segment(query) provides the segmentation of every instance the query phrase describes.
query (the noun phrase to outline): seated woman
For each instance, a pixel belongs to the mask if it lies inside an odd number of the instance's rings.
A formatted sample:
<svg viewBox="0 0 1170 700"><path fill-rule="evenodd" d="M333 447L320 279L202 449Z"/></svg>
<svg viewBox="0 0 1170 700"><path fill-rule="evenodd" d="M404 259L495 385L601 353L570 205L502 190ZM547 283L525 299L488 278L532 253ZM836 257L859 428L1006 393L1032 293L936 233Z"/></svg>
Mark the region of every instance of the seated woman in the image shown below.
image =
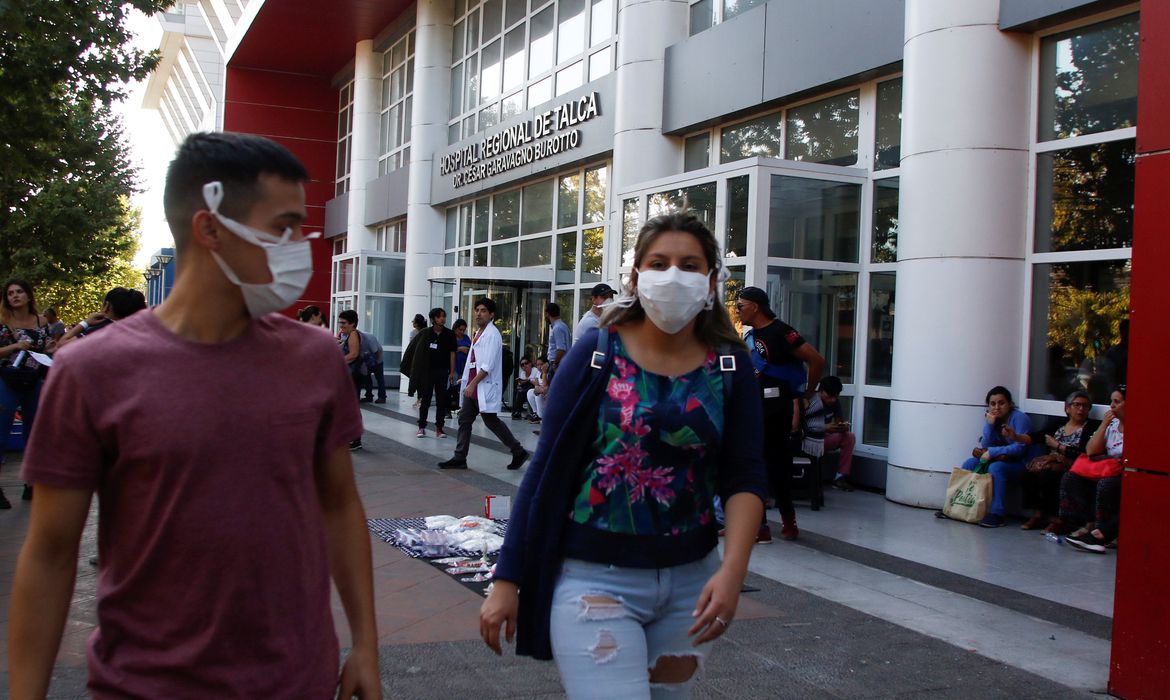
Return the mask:
<svg viewBox="0 0 1170 700"><path fill-rule="evenodd" d="M1049 451L1029 461L1022 480L1024 506L1033 511L1032 517L1020 527L1025 530L1034 530L1044 527L1046 532L1056 532L1062 528L1061 521L1056 515L1059 509L1059 493L1061 478L1077 457L1083 453L1096 427L1095 421L1087 420L1093 404L1089 395L1086 391L1075 391L1065 399L1064 410L1067 417L1067 422L1053 424L1046 430L1025 434L1018 434L1009 426L1004 426L1003 433L1006 438L1028 445L1046 445Z"/></svg>
<svg viewBox="0 0 1170 700"><path fill-rule="evenodd" d="M988 513L978 524L983 527L991 528L1000 527L1005 524L1006 509L1004 496L1010 479L1017 479L1024 473L1029 447L1019 442L1005 438L1004 431L1008 428L1016 434L1030 433L1032 429L1029 417L1014 407L1010 391L1002 386L995 386L987 394L985 400L987 407L980 444L972 450L972 456L961 465L963 469L974 471L984 468L992 475L993 485L992 503ZM940 510L935 517L945 517Z"/></svg>
<svg viewBox="0 0 1170 700"><path fill-rule="evenodd" d="M1060 516L1064 528L1080 527L1066 539L1071 543L1075 540L1083 544L1104 545L1111 541L1105 539L1106 535L1097 525L1115 522L1120 510L1121 475L1092 479L1069 471L1062 477L1060 493ZM1126 388L1123 384L1112 392L1110 405L1100 426L1093 433L1084 452L1090 457L1121 458L1123 450Z"/></svg>

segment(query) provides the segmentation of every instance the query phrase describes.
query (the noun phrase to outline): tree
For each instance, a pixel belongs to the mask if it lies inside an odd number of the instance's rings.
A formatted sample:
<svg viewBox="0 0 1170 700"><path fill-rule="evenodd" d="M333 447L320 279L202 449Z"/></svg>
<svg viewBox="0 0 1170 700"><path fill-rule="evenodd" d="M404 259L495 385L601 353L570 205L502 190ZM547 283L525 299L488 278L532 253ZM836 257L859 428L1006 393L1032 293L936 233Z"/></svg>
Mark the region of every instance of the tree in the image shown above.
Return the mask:
<svg viewBox="0 0 1170 700"><path fill-rule="evenodd" d="M130 48L125 21L131 7L152 15L171 4L163 0L72 0L67 3L36 0L11 0L0 5L0 272L18 274L39 285L80 284L118 271L134 249L136 220L127 207L128 197L136 190L136 173L129 160L120 122L110 107L124 96L126 82L144 79L158 62L158 56Z"/></svg>

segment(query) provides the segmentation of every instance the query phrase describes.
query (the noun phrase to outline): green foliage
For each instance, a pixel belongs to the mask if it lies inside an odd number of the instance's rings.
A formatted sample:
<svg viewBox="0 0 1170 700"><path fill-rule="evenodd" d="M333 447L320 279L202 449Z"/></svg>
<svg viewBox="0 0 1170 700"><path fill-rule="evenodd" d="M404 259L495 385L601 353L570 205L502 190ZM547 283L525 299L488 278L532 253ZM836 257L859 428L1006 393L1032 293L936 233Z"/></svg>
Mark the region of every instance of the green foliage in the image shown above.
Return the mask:
<svg viewBox="0 0 1170 700"><path fill-rule="evenodd" d="M0 5L0 274L19 274L43 289L48 285L71 285L78 290L91 282L107 288L115 277L121 279L135 250L137 221L126 204L136 187L136 173L129 160L120 122L110 107L124 96L126 82L145 78L158 62L158 56L130 48L125 22L131 7L153 15L171 3L158 0L73 0L67 1L11 0Z"/></svg>

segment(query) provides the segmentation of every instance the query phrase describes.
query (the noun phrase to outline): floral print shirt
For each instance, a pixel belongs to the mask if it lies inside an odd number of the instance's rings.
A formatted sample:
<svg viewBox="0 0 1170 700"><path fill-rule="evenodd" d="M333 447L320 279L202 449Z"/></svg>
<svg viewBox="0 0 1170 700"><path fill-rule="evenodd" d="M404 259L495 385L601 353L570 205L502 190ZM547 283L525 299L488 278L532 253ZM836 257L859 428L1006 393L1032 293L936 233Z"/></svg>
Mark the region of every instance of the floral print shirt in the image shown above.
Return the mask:
<svg viewBox="0 0 1170 700"><path fill-rule="evenodd" d="M614 362L606 393L601 401L592 448L596 457L586 465L570 517L575 523L615 534L661 536L675 536L711 527L714 520L713 497L716 492L718 461L724 428L724 379L713 351L701 367L674 379L643 370L630 359L618 336L614 341Z"/></svg>
<svg viewBox="0 0 1170 700"><path fill-rule="evenodd" d="M47 348L47 344L50 339L47 326L35 329L13 328L6 324L0 324L0 347L12 345L22 340L28 340L31 344L31 351L45 353ZM40 364L26 354L22 362L22 368L33 370L37 368ZM19 354L19 351L0 359L0 366L11 367Z"/></svg>

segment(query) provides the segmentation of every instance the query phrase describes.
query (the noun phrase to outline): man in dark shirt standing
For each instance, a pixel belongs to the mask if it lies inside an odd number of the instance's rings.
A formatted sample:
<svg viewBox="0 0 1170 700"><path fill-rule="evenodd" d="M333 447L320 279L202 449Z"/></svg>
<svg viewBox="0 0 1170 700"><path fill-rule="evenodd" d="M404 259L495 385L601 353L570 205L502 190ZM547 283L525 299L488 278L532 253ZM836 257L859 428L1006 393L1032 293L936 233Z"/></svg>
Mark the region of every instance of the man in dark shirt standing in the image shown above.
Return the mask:
<svg viewBox="0 0 1170 700"><path fill-rule="evenodd" d="M762 391L765 432L764 452L769 481L774 493L783 524L781 538L792 541L799 535L791 493L792 463L791 435L799 426L800 411L795 410L795 401L802 396L801 384L807 387L803 392L806 396L815 391L825 366L825 359L794 328L778 320L770 308L766 291L756 287L747 287L739 293L736 308L742 323L753 328L745 336ZM765 520L757 539L759 543L771 542L770 529Z"/></svg>
<svg viewBox="0 0 1170 700"><path fill-rule="evenodd" d="M413 376L417 372L419 383L418 393L419 401L418 430L415 437L422 438L426 436L427 417L433 395L436 405L436 438L445 438L444 425L448 410L448 387L456 378L455 370L456 340L454 332L445 327L447 316L445 310L436 307L428 313L432 325L418 333L421 338L413 347L417 357L403 357L403 365L411 367ZM420 360L424 366L420 367Z"/></svg>

